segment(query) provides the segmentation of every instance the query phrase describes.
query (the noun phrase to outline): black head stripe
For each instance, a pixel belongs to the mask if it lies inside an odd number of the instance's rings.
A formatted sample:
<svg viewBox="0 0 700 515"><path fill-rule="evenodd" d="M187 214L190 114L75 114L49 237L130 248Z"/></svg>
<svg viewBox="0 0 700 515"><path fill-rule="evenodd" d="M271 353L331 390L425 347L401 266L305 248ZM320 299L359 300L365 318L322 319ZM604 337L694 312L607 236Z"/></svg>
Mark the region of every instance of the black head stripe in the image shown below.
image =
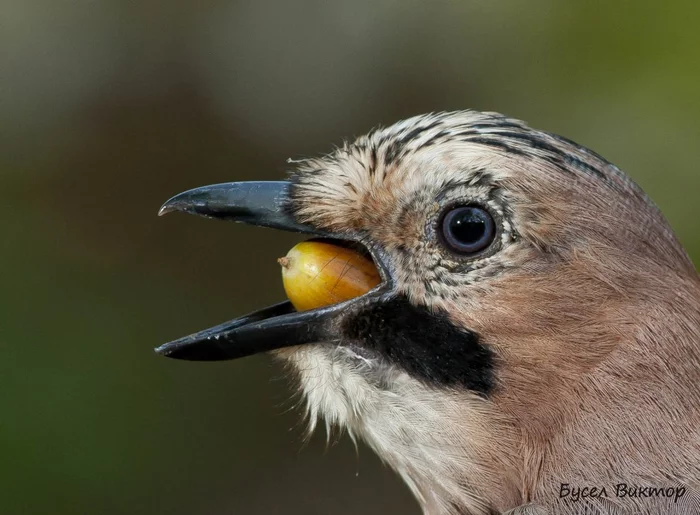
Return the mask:
<svg viewBox="0 0 700 515"><path fill-rule="evenodd" d="M468 330L459 328L452 324L444 313L432 312L424 307L411 304L406 297L400 296L386 302L370 306L346 320L342 328L342 335L377 353L393 364L404 369L411 375L432 386L459 386L485 396L493 389L493 355L491 350L480 342L477 334Z"/></svg>

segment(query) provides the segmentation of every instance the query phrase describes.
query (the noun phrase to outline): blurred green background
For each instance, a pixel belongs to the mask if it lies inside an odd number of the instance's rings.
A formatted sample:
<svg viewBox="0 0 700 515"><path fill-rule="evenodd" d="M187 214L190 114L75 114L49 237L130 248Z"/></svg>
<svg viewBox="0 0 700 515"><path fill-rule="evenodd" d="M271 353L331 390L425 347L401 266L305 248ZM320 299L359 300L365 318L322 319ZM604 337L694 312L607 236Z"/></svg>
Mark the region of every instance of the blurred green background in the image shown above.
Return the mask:
<svg viewBox="0 0 700 515"><path fill-rule="evenodd" d="M194 186L233 180L282 178L288 157L312 156L373 127L423 112L467 108L500 111L575 140L605 155L639 182L664 211L697 264L700 254L700 177L697 154L700 137L700 2L507 0L199 1L136 1L0 0L0 231L2 359L0 363L0 514L246 514L250 513L347 514L419 513L404 486L362 445L357 454L345 437L327 449L324 434L303 445L301 419L282 369L263 355L226 363L185 363L156 357L153 346L280 300L284 296L276 260L298 239L291 235L177 215L157 219L157 208L171 195Z"/></svg>

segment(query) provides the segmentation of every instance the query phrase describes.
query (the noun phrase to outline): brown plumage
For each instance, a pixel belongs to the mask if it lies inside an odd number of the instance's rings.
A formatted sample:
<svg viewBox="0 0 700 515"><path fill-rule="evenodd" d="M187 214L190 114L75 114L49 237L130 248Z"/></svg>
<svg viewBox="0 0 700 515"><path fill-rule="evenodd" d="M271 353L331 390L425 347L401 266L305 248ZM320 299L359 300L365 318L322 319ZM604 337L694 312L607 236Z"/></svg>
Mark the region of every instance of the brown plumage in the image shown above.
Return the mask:
<svg viewBox="0 0 700 515"><path fill-rule="evenodd" d="M420 116L374 132L323 157L297 162L285 207L298 223L332 234L353 236L383 262L395 296L406 301L379 313L347 307L344 322L320 342L274 350L297 371L313 427L319 417L364 440L405 479L427 514L551 513L700 514L700 281L694 267L659 210L626 175L598 155L563 138L529 128L524 123L496 114L469 111ZM497 230L492 244L482 252L461 255L446 247L440 223L451 208L477 205L492 215ZM655 490L638 490L650 496L616 495L615 484L676 490L670 499ZM606 488L606 496L574 500L571 492L584 487ZM412 328L413 319L433 328ZM410 311L402 325L391 323Z"/></svg>

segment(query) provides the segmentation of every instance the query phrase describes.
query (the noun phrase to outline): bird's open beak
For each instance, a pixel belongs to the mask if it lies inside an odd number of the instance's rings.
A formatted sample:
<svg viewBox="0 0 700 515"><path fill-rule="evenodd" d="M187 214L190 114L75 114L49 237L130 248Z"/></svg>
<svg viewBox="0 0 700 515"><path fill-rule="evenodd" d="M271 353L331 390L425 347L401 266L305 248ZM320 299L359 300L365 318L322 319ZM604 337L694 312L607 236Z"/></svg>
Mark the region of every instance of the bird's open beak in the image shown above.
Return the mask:
<svg viewBox="0 0 700 515"><path fill-rule="evenodd" d="M341 303L297 313L290 302L282 302L212 328L193 334L158 347L155 352L173 358L200 361L228 360L285 347L336 340L338 330L342 317L372 303L386 300L390 294L390 275L378 249L369 249L382 277L382 283L363 296ZM196 188L177 195L166 202L160 210L159 215L180 211L207 217L227 220L309 234L320 237L350 241L357 240L357 234L333 234L319 230L311 225L299 223L292 213L290 195L291 183L284 181L274 182L234 182Z"/></svg>

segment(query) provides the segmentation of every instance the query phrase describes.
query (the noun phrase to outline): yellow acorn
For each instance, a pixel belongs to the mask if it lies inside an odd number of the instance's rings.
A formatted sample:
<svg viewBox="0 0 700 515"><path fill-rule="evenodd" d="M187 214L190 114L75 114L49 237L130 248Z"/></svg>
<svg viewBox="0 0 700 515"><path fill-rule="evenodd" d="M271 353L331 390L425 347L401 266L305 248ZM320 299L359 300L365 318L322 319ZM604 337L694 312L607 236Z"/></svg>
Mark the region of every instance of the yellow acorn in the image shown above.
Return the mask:
<svg viewBox="0 0 700 515"><path fill-rule="evenodd" d="M380 275L372 260L353 250L327 242L313 240L299 243L290 250L286 256L278 260L282 268L283 283L287 295L293 306L299 311L303 311L341 302L357 297L369 291L380 282Z"/></svg>

